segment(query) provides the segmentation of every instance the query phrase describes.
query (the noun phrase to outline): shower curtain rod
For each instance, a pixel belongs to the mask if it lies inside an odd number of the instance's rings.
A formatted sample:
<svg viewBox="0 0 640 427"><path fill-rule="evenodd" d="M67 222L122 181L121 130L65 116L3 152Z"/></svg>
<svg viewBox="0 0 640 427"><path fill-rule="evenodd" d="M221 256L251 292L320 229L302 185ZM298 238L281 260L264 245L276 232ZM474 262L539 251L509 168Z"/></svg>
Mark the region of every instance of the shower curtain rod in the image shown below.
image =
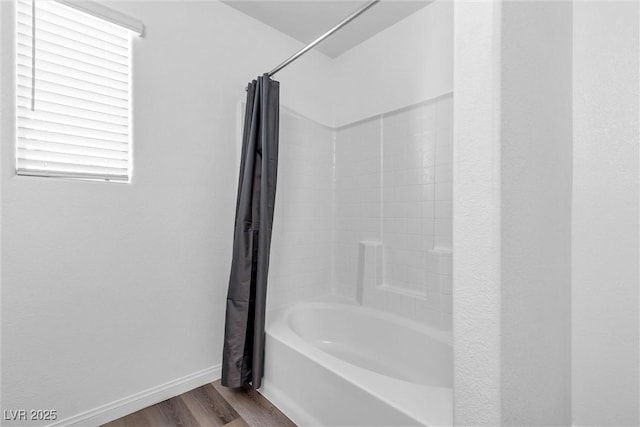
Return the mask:
<svg viewBox="0 0 640 427"><path fill-rule="evenodd" d="M371 0L352 13L325 33L317 38L284 61L268 73L269 77L273 76L275 74L297 59L305 53L356 18L370 8L379 2L381 0Z"/></svg>

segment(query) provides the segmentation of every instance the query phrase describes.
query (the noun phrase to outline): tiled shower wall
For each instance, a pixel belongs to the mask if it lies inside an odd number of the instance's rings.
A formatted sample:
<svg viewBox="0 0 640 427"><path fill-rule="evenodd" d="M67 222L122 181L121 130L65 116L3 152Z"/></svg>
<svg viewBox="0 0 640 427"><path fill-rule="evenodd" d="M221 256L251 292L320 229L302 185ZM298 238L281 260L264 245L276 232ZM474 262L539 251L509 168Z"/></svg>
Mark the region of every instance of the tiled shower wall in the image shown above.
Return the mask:
<svg viewBox="0 0 640 427"><path fill-rule="evenodd" d="M356 298L361 287L362 303L446 329L451 326L452 160L452 95L434 100L336 129L326 127L281 108L279 169L270 268L269 307L274 308L330 293ZM368 267L363 266L362 243L382 248L379 278L373 282L362 279Z"/></svg>
<svg viewBox="0 0 640 427"><path fill-rule="evenodd" d="M452 95L390 113L338 129L336 133L335 161L334 292L353 298L358 295L358 286L363 286L364 303L442 328L451 328L452 179ZM382 273L374 284L362 280L361 253L363 241L373 244L382 243Z"/></svg>
<svg viewBox="0 0 640 427"><path fill-rule="evenodd" d="M278 177L270 262L268 303L270 308L285 306L297 301L324 295L330 292L331 274L331 233L333 190L333 149L334 131L281 107L280 114L280 137Z"/></svg>
<svg viewBox="0 0 640 427"><path fill-rule="evenodd" d="M382 122L378 118L362 122L337 130L335 144L334 255L334 291L339 294L353 298L356 293L359 242L369 240L376 241L380 239L381 231L382 205L382 158L380 141L382 132Z"/></svg>

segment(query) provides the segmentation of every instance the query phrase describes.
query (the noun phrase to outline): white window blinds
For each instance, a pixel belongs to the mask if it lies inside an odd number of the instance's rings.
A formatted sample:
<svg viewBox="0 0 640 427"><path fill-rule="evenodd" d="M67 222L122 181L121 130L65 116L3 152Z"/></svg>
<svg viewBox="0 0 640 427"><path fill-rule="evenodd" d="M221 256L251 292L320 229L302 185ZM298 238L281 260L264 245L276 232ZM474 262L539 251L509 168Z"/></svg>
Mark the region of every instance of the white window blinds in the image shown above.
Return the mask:
<svg viewBox="0 0 640 427"><path fill-rule="evenodd" d="M131 175L130 76L130 31L124 28L54 1L17 0L17 140L17 174L128 181Z"/></svg>

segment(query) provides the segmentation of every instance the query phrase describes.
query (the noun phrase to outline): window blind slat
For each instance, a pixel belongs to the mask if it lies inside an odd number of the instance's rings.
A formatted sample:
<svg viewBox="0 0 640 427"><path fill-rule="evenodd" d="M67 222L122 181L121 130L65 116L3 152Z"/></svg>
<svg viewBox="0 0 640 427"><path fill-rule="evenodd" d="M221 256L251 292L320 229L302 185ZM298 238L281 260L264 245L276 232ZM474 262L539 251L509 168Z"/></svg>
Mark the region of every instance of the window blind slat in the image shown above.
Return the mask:
<svg viewBox="0 0 640 427"><path fill-rule="evenodd" d="M76 82L74 87L73 82L65 81L66 84L52 81L43 77L38 76L35 87L36 91L43 90L48 92L101 102L108 105L112 105L123 108L128 106L127 94L117 90L109 90L108 88L98 89L100 92L94 91L95 87L81 82ZM31 79L27 76L22 76L18 75L18 84L24 87L31 88Z"/></svg>
<svg viewBox="0 0 640 427"><path fill-rule="evenodd" d="M127 74L112 69L66 57L60 54L44 51L40 49L36 49L36 67L38 67L40 61L43 61L52 64L81 71L98 76L120 82L127 83ZM31 59L32 52L31 47L18 44L16 49L18 54Z"/></svg>
<svg viewBox="0 0 640 427"><path fill-rule="evenodd" d="M50 85L49 91L61 93L60 88L72 93L78 91L88 92L85 96L99 95L103 97L107 97L126 101L128 98L128 92L122 90L99 85L93 83L75 80L65 76L38 70L38 82L43 84L36 85L36 89L47 89L44 83ZM18 84L31 88L31 76L18 69Z"/></svg>
<svg viewBox="0 0 640 427"><path fill-rule="evenodd" d="M45 176L75 177L79 178L114 179L118 178L125 181L128 179L128 174L126 169L79 165L64 163L47 162L24 159L19 158L17 164L17 171L21 174L28 175Z"/></svg>
<svg viewBox="0 0 640 427"><path fill-rule="evenodd" d="M124 126L128 126L129 117L110 114L92 110L84 109L52 102L48 102L38 98L38 108L40 111L63 114L77 117L91 119ZM18 96L17 103L17 107L21 108L30 109L31 107L31 99L28 97Z"/></svg>
<svg viewBox="0 0 640 427"><path fill-rule="evenodd" d="M30 0L18 0L18 9L16 31L16 104L17 114L16 169L18 174L127 181L130 173L130 60L129 31L113 24L53 1L40 0L33 4ZM34 4L36 8L35 33L31 14Z"/></svg>
<svg viewBox="0 0 640 427"><path fill-rule="evenodd" d="M130 31L122 26L113 24L113 23L71 7L54 1L47 1L42 4L41 10L47 12L56 17L55 19L62 20L68 25L73 22L80 26L85 27L87 31L96 31L100 33L100 37L111 37L121 39L117 42L127 41L129 37Z"/></svg>
<svg viewBox="0 0 640 427"><path fill-rule="evenodd" d="M34 118L24 117L19 126L27 129L42 130L48 132L54 132L67 135L107 140L126 143L129 139L127 134L114 133L77 125L72 125L54 121L54 118Z"/></svg>
<svg viewBox="0 0 640 427"><path fill-rule="evenodd" d="M115 62L126 62L128 59L128 46L119 48L113 47L103 41L88 42L77 37L66 36L52 30L50 31L37 24L36 29L39 36L44 37L51 42L74 50L83 51L99 57L109 59ZM18 22L17 29L18 39L30 45L32 32L31 22Z"/></svg>
<svg viewBox="0 0 640 427"><path fill-rule="evenodd" d="M37 44L37 50L49 53L57 54L64 57L80 61L122 73L126 75L128 67L128 62L120 56L109 57L102 55L97 55L98 52L87 49L79 50L71 47L46 40L40 40ZM25 46L29 49L32 49L30 37L26 35L19 35L17 44Z"/></svg>
<svg viewBox="0 0 640 427"><path fill-rule="evenodd" d="M123 83L118 86L113 85L111 80L105 79L95 79L91 80L86 78L86 74L74 73L75 76L71 76L58 68L58 72L48 70L40 64L36 71L38 74L38 78L44 80L69 86L77 86L81 85L94 92L109 95L113 95L119 98L128 98L128 87ZM26 63L26 58L21 55L21 59L17 65L17 75L32 79L32 65Z"/></svg>
<svg viewBox="0 0 640 427"><path fill-rule="evenodd" d="M39 170L34 168L30 169L20 168L15 168L18 175L30 176L45 177L52 178L52 177L72 179L89 179L111 181L118 181L125 182L129 180L128 174L120 175L82 172L78 173L68 171L62 172Z"/></svg>
<svg viewBox="0 0 640 427"><path fill-rule="evenodd" d="M67 66L52 63L41 60L36 65L38 72L48 72L72 78L79 82L86 82L95 84L100 86L109 87L120 90L128 91L128 83L113 80L108 78L83 71L74 69ZM31 76L32 60L31 55L18 54L17 59L18 71L27 76Z"/></svg>
<svg viewBox="0 0 640 427"><path fill-rule="evenodd" d="M117 150L128 151L128 144L120 142L72 135L61 133L18 127L17 132L17 136L20 138L25 138L49 142L67 143L79 145L85 145L88 147L103 148L113 150Z"/></svg>
<svg viewBox="0 0 640 427"><path fill-rule="evenodd" d="M18 138L18 148L46 151L79 155L84 155L94 157L99 157L122 160L126 161L128 158L128 151L122 151L90 147L85 145L78 145L63 143L49 142L24 138Z"/></svg>
<svg viewBox="0 0 640 427"><path fill-rule="evenodd" d="M38 0L36 18L44 24L48 24L56 26L61 30L74 32L80 35L84 38L88 38L92 40L104 40L116 46L120 45L124 41L128 41L128 31L113 24L107 23L108 27L102 26L102 20L55 3L51 1L42 1ZM31 17L31 1L18 1L18 13L28 17Z"/></svg>
<svg viewBox="0 0 640 427"><path fill-rule="evenodd" d="M37 92L37 101L47 101L61 104L72 107L83 108L89 111L93 110L124 117L127 117L128 113L128 108L124 107L118 107L92 100L88 100L67 95L49 92L39 88ZM17 89L17 93L18 97L24 97L29 99L29 104L31 101L31 87L19 86Z"/></svg>
<svg viewBox="0 0 640 427"><path fill-rule="evenodd" d="M33 149L27 149L18 147L18 155L20 159L36 161L60 163L67 163L77 165L96 167L101 167L117 169L127 169L127 161L125 160L107 158L56 152Z"/></svg>
<svg viewBox="0 0 640 427"><path fill-rule="evenodd" d="M52 112L47 111L40 108L34 112L27 107L18 107L18 113L25 117L35 120L40 120L63 125L99 131L119 135L128 135L128 126L101 121L92 118L88 119L72 115Z"/></svg>

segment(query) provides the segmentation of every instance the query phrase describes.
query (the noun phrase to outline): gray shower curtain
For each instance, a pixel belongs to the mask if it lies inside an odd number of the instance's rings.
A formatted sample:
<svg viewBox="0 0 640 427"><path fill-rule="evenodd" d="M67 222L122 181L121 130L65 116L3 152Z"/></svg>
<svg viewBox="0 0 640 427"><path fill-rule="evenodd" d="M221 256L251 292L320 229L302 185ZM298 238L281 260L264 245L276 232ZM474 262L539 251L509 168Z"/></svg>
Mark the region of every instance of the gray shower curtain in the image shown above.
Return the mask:
<svg viewBox="0 0 640 427"><path fill-rule="evenodd" d="M260 387L263 373L265 316L267 281L277 175L279 124L279 82L271 80L267 73L248 84L242 151L235 220L233 255L226 308L226 319L221 383L225 386L237 388L249 385L256 389Z"/></svg>

